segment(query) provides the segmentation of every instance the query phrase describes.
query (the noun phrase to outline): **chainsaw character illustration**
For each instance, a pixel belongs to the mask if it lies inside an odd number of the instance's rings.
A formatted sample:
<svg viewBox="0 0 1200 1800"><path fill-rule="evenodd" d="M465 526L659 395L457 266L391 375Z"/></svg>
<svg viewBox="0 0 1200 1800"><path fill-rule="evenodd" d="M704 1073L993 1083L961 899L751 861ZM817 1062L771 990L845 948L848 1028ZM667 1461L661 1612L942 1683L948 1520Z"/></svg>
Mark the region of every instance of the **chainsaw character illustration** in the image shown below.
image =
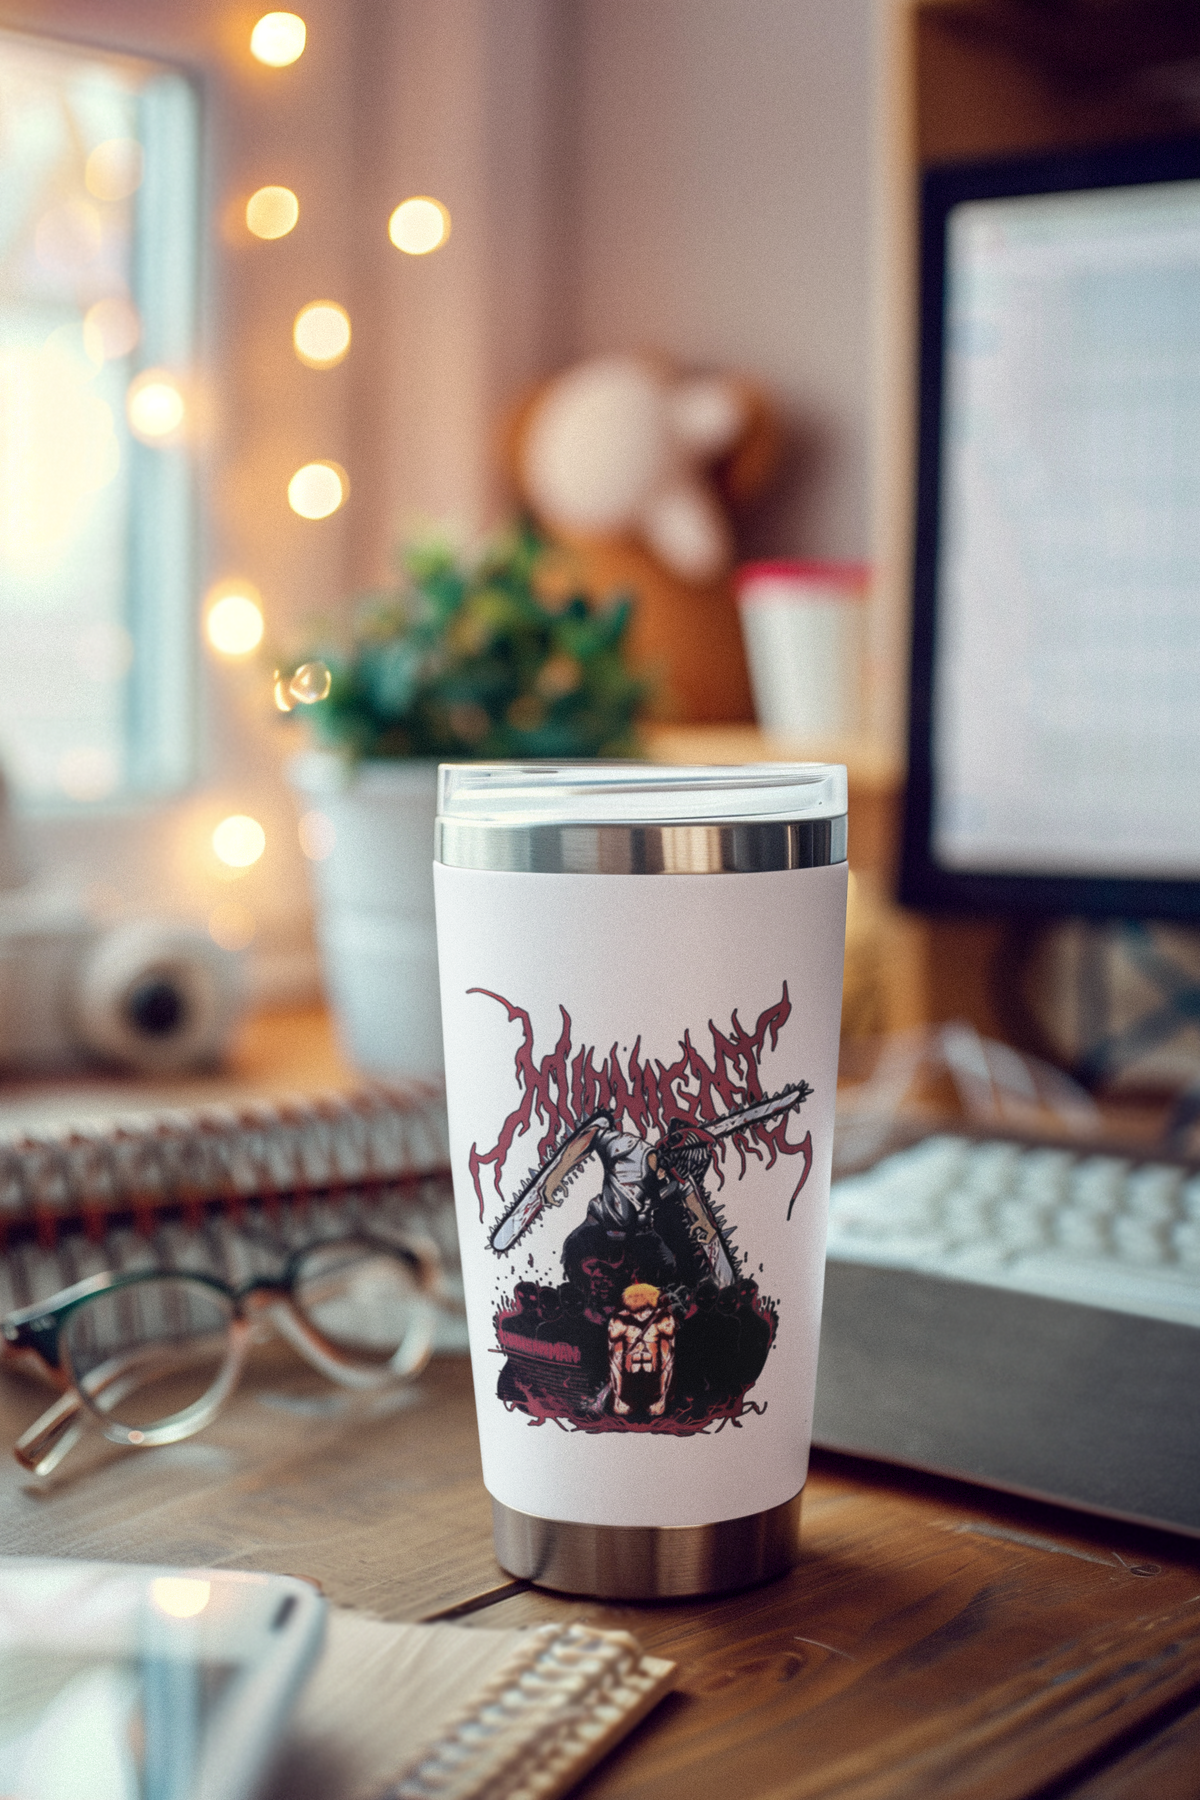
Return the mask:
<svg viewBox="0 0 1200 1800"><path fill-rule="evenodd" d="M732 1154L744 1173L751 1158L769 1167L782 1157L797 1157L803 1165L785 1214L788 1220L814 1159L811 1132L797 1143L788 1136L788 1121L813 1091L803 1079L764 1095L757 1066L768 1032L774 1042L791 1009L785 984L781 1001L747 1033L734 1016L728 1034L709 1026L715 1049L711 1067L685 1037L679 1064L640 1062L640 1038L622 1062L615 1045L598 1071L585 1045L569 1065L570 1015L551 1059L535 1063L530 1017L499 995L493 995L526 1030L517 1066L527 1100L508 1120L494 1151L470 1153L472 1174L491 1161L498 1177L519 1120L528 1120L545 1068L554 1067L554 1093L585 1102L572 1119L558 1104L559 1130L540 1144L540 1160L487 1233L487 1241L502 1263L570 1199L578 1184L593 1189L581 1217L560 1240L561 1285L531 1278L517 1280L496 1311L497 1342L505 1358L496 1393L512 1409L580 1431L663 1431L685 1436L760 1409L745 1397L762 1371L779 1323L776 1307L746 1270L733 1225L709 1184L728 1190Z"/></svg>
<svg viewBox="0 0 1200 1800"><path fill-rule="evenodd" d="M588 1218L610 1230L625 1231L650 1223L677 1257L681 1248L698 1281L707 1276L723 1287L735 1279L734 1257L702 1182L717 1143L757 1124L774 1121L803 1103L812 1090L803 1081L701 1126L677 1117L671 1120L665 1137L653 1146L634 1134L617 1130L610 1112L600 1111L584 1121L528 1180L489 1236L492 1248L502 1254L513 1247L547 1206L560 1206L593 1153L603 1168L602 1192L589 1203Z"/></svg>
<svg viewBox="0 0 1200 1800"><path fill-rule="evenodd" d="M669 1306L661 1303L660 1291L651 1284L637 1283L624 1290L622 1309L613 1316L608 1327L613 1412L621 1417L629 1415L635 1403L638 1382L643 1384L646 1411L649 1417L661 1416L665 1410L674 1361L675 1320Z"/></svg>

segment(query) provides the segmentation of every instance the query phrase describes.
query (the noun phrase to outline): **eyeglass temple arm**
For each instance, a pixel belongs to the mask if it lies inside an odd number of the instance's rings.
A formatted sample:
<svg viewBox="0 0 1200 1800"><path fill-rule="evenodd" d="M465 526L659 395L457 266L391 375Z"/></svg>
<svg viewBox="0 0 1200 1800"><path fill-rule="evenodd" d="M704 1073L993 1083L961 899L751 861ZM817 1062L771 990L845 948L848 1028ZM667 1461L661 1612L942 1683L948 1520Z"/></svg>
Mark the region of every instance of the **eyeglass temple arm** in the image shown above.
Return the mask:
<svg viewBox="0 0 1200 1800"><path fill-rule="evenodd" d="M53 1471L82 1435L84 1422L80 1416L84 1405L74 1390L67 1390L14 1444L14 1456L23 1467L40 1476L45 1476Z"/></svg>
<svg viewBox="0 0 1200 1800"><path fill-rule="evenodd" d="M50 1475L82 1435L88 1423L84 1400L73 1386L15 1442L14 1455L20 1464L40 1476ZM237 1381L249 1343L250 1329L246 1321L234 1319L230 1327L232 1351L219 1380L207 1397L209 1406L191 1408L198 1418L181 1436L202 1428L224 1403ZM94 1404L102 1410L119 1403L126 1390L122 1383L128 1369L114 1367L93 1372L86 1382ZM52 1372L55 1379L62 1379L60 1372Z"/></svg>

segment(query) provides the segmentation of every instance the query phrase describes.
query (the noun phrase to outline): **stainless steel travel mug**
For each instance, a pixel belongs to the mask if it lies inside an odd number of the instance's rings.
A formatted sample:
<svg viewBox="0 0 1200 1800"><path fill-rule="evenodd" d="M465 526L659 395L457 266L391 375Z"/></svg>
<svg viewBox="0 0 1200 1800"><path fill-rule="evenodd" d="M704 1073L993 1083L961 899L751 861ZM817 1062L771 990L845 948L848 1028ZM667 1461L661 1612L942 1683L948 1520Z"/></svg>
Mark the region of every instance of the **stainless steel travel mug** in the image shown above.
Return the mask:
<svg viewBox="0 0 1200 1800"><path fill-rule="evenodd" d="M561 765L469 764L441 768L434 868L451 1149L485 1483L493 1498L497 1559L511 1574L566 1591L627 1599L715 1592L778 1574L796 1560L812 1418L834 1112L847 879L845 769L821 765L678 768L618 763Z"/></svg>

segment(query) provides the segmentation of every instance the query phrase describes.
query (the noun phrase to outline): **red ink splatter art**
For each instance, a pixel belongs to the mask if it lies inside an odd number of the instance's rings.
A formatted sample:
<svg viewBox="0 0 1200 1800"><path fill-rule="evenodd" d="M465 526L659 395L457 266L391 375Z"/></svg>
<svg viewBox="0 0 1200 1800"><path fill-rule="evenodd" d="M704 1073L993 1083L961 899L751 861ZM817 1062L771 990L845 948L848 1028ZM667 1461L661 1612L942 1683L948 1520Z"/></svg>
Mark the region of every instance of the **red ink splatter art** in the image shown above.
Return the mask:
<svg viewBox="0 0 1200 1800"><path fill-rule="evenodd" d="M752 1031L745 1028L734 1011L727 1032L708 1022L712 1056L705 1056L686 1031L679 1045L680 1055L669 1064L642 1054L640 1036L623 1058L616 1042L605 1053L586 1043L574 1049L572 1017L560 1006L561 1028L553 1049L538 1059L529 1012L484 987L467 990L491 998L506 1009L509 1021L521 1025L522 1038L515 1055L515 1072L522 1099L505 1120L495 1144L484 1152L474 1143L468 1161L483 1221L486 1206L481 1176L490 1165L495 1193L502 1198L501 1177L514 1142L539 1124L542 1129L535 1156L539 1162L586 1117L602 1109L611 1113L615 1124L648 1140L654 1132L664 1135L674 1117L700 1125L765 1097L759 1067L767 1047L773 1050L792 1010L786 981L779 1000L761 1013ZM751 1156L771 1168L780 1156L803 1156L803 1169L792 1204L806 1181L812 1162L811 1132L799 1144L789 1140L787 1115L738 1131L716 1147L721 1159L730 1145L739 1157L739 1178ZM723 1171L716 1165L717 1184L723 1185Z"/></svg>

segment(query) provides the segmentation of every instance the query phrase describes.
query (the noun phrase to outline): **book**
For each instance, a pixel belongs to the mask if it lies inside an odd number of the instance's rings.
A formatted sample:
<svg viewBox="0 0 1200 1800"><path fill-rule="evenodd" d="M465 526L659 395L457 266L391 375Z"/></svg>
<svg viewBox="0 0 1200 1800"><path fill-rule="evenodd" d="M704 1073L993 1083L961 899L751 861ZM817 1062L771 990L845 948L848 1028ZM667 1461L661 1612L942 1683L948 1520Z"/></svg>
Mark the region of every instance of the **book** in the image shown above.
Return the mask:
<svg viewBox="0 0 1200 1800"><path fill-rule="evenodd" d="M331 1608L325 1652L297 1706L263 1800L469 1800L557 1800L646 1716L673 1684L675 1664L645 1654L635 1637L580 1624L500 1631L445 1624L388 1624Z"/></svg>

